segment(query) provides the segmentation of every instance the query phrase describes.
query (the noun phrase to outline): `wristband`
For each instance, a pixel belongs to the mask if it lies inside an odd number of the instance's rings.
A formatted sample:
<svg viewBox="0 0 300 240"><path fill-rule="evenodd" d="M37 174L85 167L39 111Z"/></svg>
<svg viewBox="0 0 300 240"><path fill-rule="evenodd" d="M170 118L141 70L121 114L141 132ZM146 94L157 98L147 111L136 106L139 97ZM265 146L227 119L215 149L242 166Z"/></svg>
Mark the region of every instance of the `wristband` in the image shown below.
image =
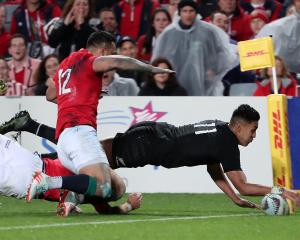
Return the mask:
<svg viewBox="0 0 300 240"><path fill-rule="evenodd" d="M281 194L279 195L283 194L284 190L284 188L279 186L273 186L271 190L271 193L276 194Z"/></svg>

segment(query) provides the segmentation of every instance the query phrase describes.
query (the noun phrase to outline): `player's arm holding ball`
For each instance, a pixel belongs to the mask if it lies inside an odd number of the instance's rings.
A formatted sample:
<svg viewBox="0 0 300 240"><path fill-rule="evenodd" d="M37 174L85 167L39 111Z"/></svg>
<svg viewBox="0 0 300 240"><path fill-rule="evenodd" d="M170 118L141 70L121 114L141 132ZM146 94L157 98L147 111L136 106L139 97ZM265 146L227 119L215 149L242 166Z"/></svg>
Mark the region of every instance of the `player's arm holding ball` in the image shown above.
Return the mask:
<svg viewBox="0 0 300 240"><path fill-rule="evenodd" d="M249 201L241 198L236 194L227 180L225 176L222 168L220 164L209 164L211 165L207 165L207 170L213 180L220 189L237 205L241 207L256 208L260 208L256 204Z"/></svg>
<svg viewBox="0 0 300 240"><path fill-rule="evenodd" d="M267 194L271 192L273 193L282 194L283 197L293 201L295 202L297 207L300 207L300 197L295 191L282 188L281 192L274 192L276 187L274 188L269 187L257 184L249 183L248 183L245 175L243 171L230 171L226 173L226 174L229 179L237 190L239 191L241 195L250 196L262 196Z"/></svg>

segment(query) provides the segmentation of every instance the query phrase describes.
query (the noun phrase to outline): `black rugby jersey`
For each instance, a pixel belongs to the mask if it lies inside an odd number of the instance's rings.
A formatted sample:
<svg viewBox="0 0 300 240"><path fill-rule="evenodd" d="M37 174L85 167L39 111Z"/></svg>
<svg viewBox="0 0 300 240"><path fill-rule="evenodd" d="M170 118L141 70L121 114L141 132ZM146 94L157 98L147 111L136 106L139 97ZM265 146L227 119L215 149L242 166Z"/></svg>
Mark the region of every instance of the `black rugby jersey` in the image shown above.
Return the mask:
<svg viewBox="0 0 300 240"><path fill-rule="evenodd" d="M185 166L207 165L208 164L221 163L225 172L236 170L241 170L240 161L240 154L238 146L238 141L236 137L229 128L227 123L217 120L207 120L198 123L176 127L166 123L146 122L135 125L122 134L117 134L113 142L113 157L118 167L140 167L148 164L173 168Z"/></svg>

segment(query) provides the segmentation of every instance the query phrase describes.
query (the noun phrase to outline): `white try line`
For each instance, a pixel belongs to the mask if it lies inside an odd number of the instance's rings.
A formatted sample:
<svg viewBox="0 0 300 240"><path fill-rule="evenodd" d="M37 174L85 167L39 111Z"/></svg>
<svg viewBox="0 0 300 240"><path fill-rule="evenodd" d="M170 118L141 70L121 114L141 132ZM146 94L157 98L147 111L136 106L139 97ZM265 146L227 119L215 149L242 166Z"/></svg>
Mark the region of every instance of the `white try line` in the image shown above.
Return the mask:
<svg viewBox="0 0 300 240"><path fill-rule="evenodd" d="M167 221L188 220L201 220L217 218L228 218L241 217L258 216L263 214L233 214L231 215L220 215L202 216L180 217L175 217L144 219L119 220L107 221L97 221L85 222L63 223L44 224L30 225L9 226L7 227L0 227L0 231L18 230L25 229L33 229L50 228L65 227L69 227L85 225L97 225L118 224L138 223L141 222L158 222Z"/></svg>

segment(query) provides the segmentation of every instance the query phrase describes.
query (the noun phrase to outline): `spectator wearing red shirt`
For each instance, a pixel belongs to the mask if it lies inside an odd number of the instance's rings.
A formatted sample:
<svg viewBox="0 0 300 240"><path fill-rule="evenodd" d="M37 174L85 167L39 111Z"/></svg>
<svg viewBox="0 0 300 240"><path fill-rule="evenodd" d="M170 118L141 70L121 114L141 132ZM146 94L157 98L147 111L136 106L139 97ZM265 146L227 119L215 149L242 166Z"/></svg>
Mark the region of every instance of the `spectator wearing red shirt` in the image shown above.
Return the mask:
<svg viewBox="0 0 300 240"><path fill-rule="evenodd" d="M34 87L36 83L33 77L40 63L40 60L29 57L27 51L27 43L26 39L23 35L19 34L15 34L11 37L9 49L9 52L12 58L8 63L10 69L9 74L9 78L23 85L25 90L25 95L34 95Z"/></svg>
<svg viewBox="0 0 300 240"><path fill-rule="evenodd" d="M251 14L251 12L257 9L260 9L266 11L270 19L270 21L276 20L276 19L280 18L280 13L283 5L276 0L253 0L249 1L245 0L241 0L241 6L245 12L245 13L250 14Z"/></svg>
<svg viewBox="0 0 300 240"><path fill-rule="evenodd" d="M150 26L151 22L151 17L154 12L154 10L161 6L157 0L122 0L114 6L114 10L116 14L117 20L119 24L119 28L121 36L130 36L136 40L140 36L146 33L147 30Z"/></svg>
<svg viewBox="0 0 300 240"><path fill-rule="evenodd" d="M254 9L256 10L252 11L250 15L251 17L250 23L250 27L253 33L253 37L251 38L255 38L255 37L258 33L263 27L263 26L269 22L269 16L264 10L258 9Z"/></svg>
<svg viewBox="0 0 300 240"><path fill-rule="evenodd" d="M44 26L51 20L56 17L60 17L61 13L61 10L58 6L48 2L47 0L23 0L21 5L16 9L12 17L11 22L11 34L19 33L25 36L27 41L31 43L29 51L31 56L35 58L39 57L43 57L44 53L46 55L52 51L47 45L48 43L47 36L44 30Z"/></svg>
<svg viewBox="0 0 300 240"><path fill-rule="evenodd" d="M25 92L26 88L23 84L19 83L14 80L10 79L9 72L9 68L8 64L5 59L0 58L0 85L3 84L5 84L6 88L4 89L5 90L1 89L0 94L0 96L18 96L25 95Z"/></svg>
<svg viewBox="0 0 300 240"><path fill-rule="evenodd" d="M1 45L0 52L0 57L3 57L7 55L8 51L9 41L11 36L10 33L7 32L5 28L6 12L5 6L4 5L0 3L0 47Z"/></svg>
<svg viewBox="0 0 300 240"><path fill-rule="evenodd" d="M160 34L172 21L171 17L168 11L162 8L157 8L159 9L156 9L151 19L151 26L148 30L146 34L141 36L138 40L137 45L138 48L137 57L139 60L150 61L152 53L152 50L154 47L157 39Z"/></svg>
<svg viewBox="0 0 300 240"><path fill-rule="evenodd" d="M297 83L295 79L292 77L283 61L281 57L275 56L276 61L275 63L277 79L278 93L283 94L290 96L296 96L296 87ZM257 88L253 94L255 96L266 96L274 93L274 88L272 76L272 68L267 68L262 70L262 77L264 77L264 80L260 82L256 80Z"/></svg>
<svg viewBox="0 0 300 240"><path fill-rule="evenodd" d="M228 16L230 21L229 28L229 34L234 40L238 41L247 40L252 36L252 32L249 26L250 16L243 11L240 7L237 0L218 0L218 10L222 11L223 12Z"/></svg>

